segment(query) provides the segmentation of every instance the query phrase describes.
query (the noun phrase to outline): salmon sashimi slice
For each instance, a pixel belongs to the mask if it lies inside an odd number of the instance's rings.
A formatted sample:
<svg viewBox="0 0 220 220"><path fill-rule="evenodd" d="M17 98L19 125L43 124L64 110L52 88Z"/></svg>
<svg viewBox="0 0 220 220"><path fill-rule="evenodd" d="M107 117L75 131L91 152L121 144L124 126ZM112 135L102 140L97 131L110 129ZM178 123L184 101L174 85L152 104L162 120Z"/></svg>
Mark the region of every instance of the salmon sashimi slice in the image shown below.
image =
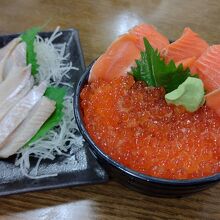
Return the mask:
<svg viewBox="0 0 220 220"><path fill-rule="evenodd" d="M93 82L97 79L102 79L107 81L111 81L113 79L117 77L126 75L129 71L131 66L135 64L135 60L139 58L140 56L140 52L138 48L136 47L135 43L136 37L130 34L124 34L113 42L109 47L105 53L99 57L95 63L90 71L89 80L89 82Z"/></svg>
<svg viewBox="0 0 220 220"><path fill-rule="evenodd" d="M197 59L193 65L193 67L199 75L200 77L203 81L205 89L209 92L214 91L214 90L219 88L220 86L220 45L214 45L212 46L211 46Z"/></svg>
<svg viewBox="0 0 220 220"><path fill-rule="evenodd" d="M205 97L206 101L206 105L212 109L220 116L220 88L213 91L214 92L208 93Z"/></svg>
<svg viewBox="0 0 220 220"><path fill-rule="evenodd" d="M90 71L89 82L93 82L97 79L102 79L108 81L110 81L121 76L125 76L131 70L131 66L135 65L135 60L140 58L140 51L144 49L143 37L147 38L154 48L160 50L169 44L168 39L158 32L157 32L156 28L151 25L145 24L140 25L136 26L127 33L123 35L114 41L108 48L106 52L97 59Z"/></svg>
<svg viewBox="0 0 220 220"><path fill-rule="evenodd" d="M189 68L190 68L190 71L193 64L196 60L196 57L189 57L191 58L187 58L176 63L176 66L180 65L181 64L182 64L184 69ZM192 70L191 72L193 73Z"/></svg>
<svg viewBox="0 0 220 220"><path fill-rule="evenodd" d="M194 57L198 58L208 47L209 46L207 42L201 38L198 34L194 32L189 28L185 28L182 35L179 39L174 42L170 44L161 51L162 56L164 56L167 63L171 60L174 60L174 62L178 62L185 59L192 57Z"/></svg>
<svg viewBox="0 0 220 220"><path fill-rule="evenodd" d="M159 51L169 45L169 41L165 36L158 32L156 28L154 26L147 24L140 24L131 29L129 32L130 33L135 35L137 39L136 38L138 48L143 51L145 49L144 45L143 38L146 37L150 43L152 47L159 50Z"/></svg>

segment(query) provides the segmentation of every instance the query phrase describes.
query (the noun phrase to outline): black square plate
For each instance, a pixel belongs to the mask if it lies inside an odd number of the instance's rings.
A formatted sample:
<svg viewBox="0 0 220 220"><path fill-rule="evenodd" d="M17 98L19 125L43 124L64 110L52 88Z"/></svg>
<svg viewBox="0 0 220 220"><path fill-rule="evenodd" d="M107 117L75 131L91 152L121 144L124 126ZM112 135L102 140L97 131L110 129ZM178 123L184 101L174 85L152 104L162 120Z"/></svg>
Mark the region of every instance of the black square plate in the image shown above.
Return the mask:
<svg viewBox="0 0 220 220"><path fill-rule="evenodd" d="M58 175L56 177L52 177L37 179L30 179L22 175L19 168L14 165L15 156L5 159L0 159L0 196L18 193L50 189L65 187L106 182L108 180L108 176L90 152L85 143L83 148L73 155L69 157L59 156L53 161L44 161L40 166L38 171L42 174L51 174L57 171ZM75 70L70 71L69 75L71 82L76 83L85 69L84 61L79 39L78 32L73 29L63 30L61 36L54 41L58 44L66 42L66 52L70 54L69 58L73 65L74 66L79 68L79 71ZM0 36L0 47L2 47L14 38L18 36L18 34L12 35ZM44 38L50 37L53 32L43 32L43 33L38 34Z"/></svg>

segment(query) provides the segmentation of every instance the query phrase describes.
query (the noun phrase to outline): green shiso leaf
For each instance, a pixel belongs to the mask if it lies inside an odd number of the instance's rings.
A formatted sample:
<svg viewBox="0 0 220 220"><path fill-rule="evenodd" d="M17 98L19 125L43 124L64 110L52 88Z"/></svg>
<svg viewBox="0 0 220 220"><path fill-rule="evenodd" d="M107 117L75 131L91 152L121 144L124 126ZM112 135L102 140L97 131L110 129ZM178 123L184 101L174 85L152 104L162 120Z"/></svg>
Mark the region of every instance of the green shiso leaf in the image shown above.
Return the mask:
<svg viewBox="0 0 220 220"><path fill-rule="evenodd" d="M37 72L39 66L37 62L36 52L34 50L34 41L37 34L37 33L41 31L41 28L39 27L34 27L30 29L29 29L20 36L23 42L25 42L27 47L27 64L31 64L32 66L32 67L31 71L34 76Z"/></svg>
<svg viewBox="0 0 220 220"><path fill-rule="evenodd" d="M53 113L42 126L38 131L31 139L27 144L27 145L34 142L45 135L46 133L57 125L58 125L62 118L64 114L63 109L64 105L63 105L65 94L66 96L66 91L64 88L52 87L48 87L44 95L50 99L55 101L56 103L56 107L54 112Z"/></svg>
<svg viewBox="0 0 220 220"><path fill-rule="evenodd" d="M136 67L132 67L132 75L134 76L135 80L140 80L145 82L148 86L159 87L164 87L166 93L170 92L178 88L178 86L184 82L189 76L192 76L190 72L189 68L188 68L184 70L183 65L181 64L176 67L176 66L173 60L171 60L167 65L165 62L160 56L160 53L151 46L149 42L145 37L144 39L145 51L141 52L141 58L138 60L136 60Z"/></svg>

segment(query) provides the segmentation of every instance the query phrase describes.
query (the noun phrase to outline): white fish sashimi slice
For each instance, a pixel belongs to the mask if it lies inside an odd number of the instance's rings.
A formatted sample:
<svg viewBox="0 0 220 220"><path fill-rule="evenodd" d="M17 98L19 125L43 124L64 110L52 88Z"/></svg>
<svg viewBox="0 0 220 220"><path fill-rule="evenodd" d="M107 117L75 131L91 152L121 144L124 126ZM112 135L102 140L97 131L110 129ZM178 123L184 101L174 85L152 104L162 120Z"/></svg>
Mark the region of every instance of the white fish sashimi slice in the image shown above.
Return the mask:
<svg viewBox="0 0 220 220"><path fill-rule="evenodd" d="M14 67L25 67L27 65L26 62L26 43L22 42L17 45L8 57L8 59L6 60L3 72L3 79L4 79L11 73L11 69Z"/></svg>
<svg viewBox="0 0 220 220"><path fill-rule="evenodd" d="M30 78L31 74L31 65L28 66L24 68L20 67L15 67L10 71L12 71L8 78L0 84L0 105L7 99L11 98L17 94L23 89L27 82Z"/></svg>
<svg viewBox="0 0 220 220"><path fill-rule="evenodd" d="M10 110L0 122L0 148L4 147L3 146L3 143L12 133L20 124L27 116L30 111L39 100L40 100L44 93L46 89L46 83L42 82L39 86L35 87L25 96L11 109Z"/></svg>
<svg viewBox="0 0 220 220"><path fill-rule="evenodd" d="M19 38L15 38L12 40L10 42L0 49L0 62L3 58L4 56L5 58L5 54L6 56L8 52L13 50L17 45L18 44L20 43L22 39L18 37Z"/></svg>
<svg viewBox="0 0 220 220"><path fill-rule="evenodd" d="M20 43L21 39L22 38L16 38L11 41L4 47L0 49L0 82L4 80L3 79L4 69L8 58L17 45Z"/></svg>
<svg viewBox="0 0 220 220"><path fill-rule="evenodd" d="M21 79L20 84L18 84L16 88L7 98L8 99L9 99L13 97L19 93L25 86L30 79L32 78L31 71L31 65L26 66L28 67L23 68L23 71L21 73L23 78ZM15 77L15 75L14 73L11 77L10 75L10 78Z"/></svg>
<svg viewBox="0 0 220 220"><path fill-rule="evenodd" d="M27 117L21 124L9 137L4 143L4 147L0 150L0 157L6 158L15 153L23 146L33 137L44 123L50 116L54 111L55 109L55 102L51 100L44 96L41 99L28 115Z"/></svg>
<svg viewBox="0 0 220 220"><path fill-rule="evenodd" d="M24 42L22 42L18 44L12 52L8 60L10 65L12 63L18 66L22 66L23 67L27 65L26 58L26 43Z"/></svg>
<svg viewBox="0 0 220 220"><path fill-rule="evenodd" d="M24 88L17 94L9 99L6 99L0 106L0 120L4 117L11 108L17 104L15 103L18 103L21 99L22 98L28 93L33 86L34 84L34 80L32 76L30 76L30 78Z"/></svg>

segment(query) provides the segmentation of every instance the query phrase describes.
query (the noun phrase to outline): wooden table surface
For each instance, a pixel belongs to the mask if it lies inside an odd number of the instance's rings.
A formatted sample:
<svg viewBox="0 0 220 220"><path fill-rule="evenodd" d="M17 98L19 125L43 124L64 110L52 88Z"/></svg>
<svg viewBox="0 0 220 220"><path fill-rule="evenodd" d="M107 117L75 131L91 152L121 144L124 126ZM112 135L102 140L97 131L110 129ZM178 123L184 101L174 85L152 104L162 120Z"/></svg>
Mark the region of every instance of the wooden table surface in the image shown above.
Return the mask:
<svg viewBox="0 0 220 220"><path fill-rule="evenodd" d="M98 0L94 1L90 0L69 1L63 0L0 0L0 34L20 32L30 27L40 25L51 19L50 24L44 29L53 30L58 24L63 28L77 28L80 32L81 42L85 57L86 64L88 64L102 52L103 52L110 42L133 26L141 22L145 22L153 24L163 33L171 39L177 38L181 33L185 26L189 26L195 31L205 38L210 43L220 43L220 1L216 0L163 0ZM54 219L127 219L220 219L220 184L217 185L203 192L185 198L177 199L163 199L150 197L131 191L112 181L105 185L97 185L63 189L9 196L0 198L0 220L16 219L29 220L36 219L41 220Z"/></svg>

